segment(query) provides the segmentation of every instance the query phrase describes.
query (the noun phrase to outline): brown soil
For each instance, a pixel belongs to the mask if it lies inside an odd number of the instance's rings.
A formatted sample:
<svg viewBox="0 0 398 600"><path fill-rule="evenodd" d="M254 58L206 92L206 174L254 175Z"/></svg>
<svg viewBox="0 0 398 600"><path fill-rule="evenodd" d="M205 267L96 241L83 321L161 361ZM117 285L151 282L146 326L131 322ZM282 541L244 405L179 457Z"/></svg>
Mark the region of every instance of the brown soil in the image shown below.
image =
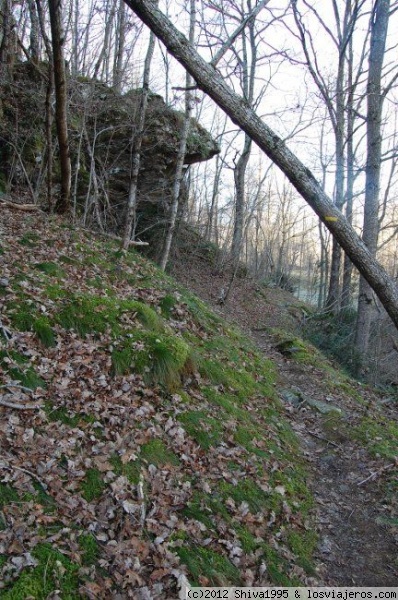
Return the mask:
<svg viewBox="0 0 398 600"><path fill-rule="evenodd" d="M186 255L180 259L176 258L172 270L173 276L204 299L225 317L247 331L267 357L273 360L279 372L278 392L281 397L287 392L333 404L342 410L344 416L335 421L335 417L321 414L303 402L296 406L286 402L286 413L301 442L310 475L309 484L316 499L315 524L320 539L316 557L320 585L349 586L398 586L398 512L397 499L387 495L388 485L397 475L397 470L385 459L372 457L360 442L351 438L349 430L366 415L371 416L385 400L370 389L353 382L351 387L358 392L356 400L346 391L332 386L325 378L325 371L299 362L278 352L270 327L298 333L303 316L302 303L287 292L279 289L261 288L254 282L246 279L236 279L227 303L222 306L217 302L222 288L228 287L228 278L216 273L211 274L208 262L199 257L190 256L188 263ZM382 407L383 412L396 421L398 417L393 405L386 403Z"/></svg>

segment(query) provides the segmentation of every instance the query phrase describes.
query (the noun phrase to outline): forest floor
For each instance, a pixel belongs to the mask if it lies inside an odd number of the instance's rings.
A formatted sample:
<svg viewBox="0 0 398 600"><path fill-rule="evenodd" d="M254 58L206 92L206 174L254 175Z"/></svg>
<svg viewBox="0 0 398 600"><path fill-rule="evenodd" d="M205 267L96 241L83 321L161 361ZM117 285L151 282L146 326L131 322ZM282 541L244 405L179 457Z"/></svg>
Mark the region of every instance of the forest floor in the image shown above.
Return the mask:
<svg viewBox="0 0 398 600"><path fill-rule="evenodd" d="M185 253L175 265L175 273L183 286L133 250L124 256L117 242L74 227L61 219L40 213L26 214L2 206L0 232L0 596L2 600L110 599L163 600L182 598L184 585L240 586L397 585L398 488L397 481L398 429L395 401L349 379L312 346L299 338L304 305L287 293L238 279L227 306L216 305L223 279L213 274L210 261Z"/></svg>
<svg viewBox="0 0 398 600"><path fill-rule="evenodd" d="M294 346L304 314L303 304L288 292L275 288L259 288L258 284L245 278L236 278L227 303L221 306L218 301L221 289L228 287L228 278L209 268L200 255L196 260L193 253L188 262L182 255L174 260L173 276L207 302L224 317L236 323L252 337L265 356L273 361L278 373L278 392L292 426L301 441L302 449L311 474L310 487L316 499L316 522L318 541L316 556L321 577L319 585L348 586L398 586L398 411L397 400L350 379L347 386L339 384L333 374L333 365L325 377L325 364L320 368L300 361L300 353L281 343L281 339L287 340L285 332L291 332L291 341ZM391 433L390 444L382 437L387 429Z"/></svg>

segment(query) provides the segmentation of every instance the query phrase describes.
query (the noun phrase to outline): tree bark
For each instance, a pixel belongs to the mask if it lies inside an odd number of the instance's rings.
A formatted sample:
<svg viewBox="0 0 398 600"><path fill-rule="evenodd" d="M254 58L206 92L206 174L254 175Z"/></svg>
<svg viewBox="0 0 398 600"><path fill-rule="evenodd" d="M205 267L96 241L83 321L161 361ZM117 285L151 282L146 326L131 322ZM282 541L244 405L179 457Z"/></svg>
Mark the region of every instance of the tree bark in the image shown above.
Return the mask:
<svg viewBox="0 0 398 600"><path fill-rule="evenodd" d="M184 119L181 127L179 148L177 158L169 219L169 223L162 255L160 262L160 268L165 271L168 261L176 227L181 183L184 175L183 170L186 153L188 137L190 127L192 111L192 96L191 92L192 82L192 78L187 70L186 75L185 110ZM195 4L196 0L190 0L190 16L189 43L193 45L195 34L196 6Z"/></svg>
<svg viewBox="0 0 398 600"><path fill-rule="evenodd" d="M125 0L126 3L166 46L170 52L186 69L196 81L198 86L206 93L230 116L231 120L250 136L253 140L280 169L323 222L337 240L376 293L394 323L398 329L398 288L353 229L342 214L335 206L316 180L313 174L287 147L281 138L257 116L247 103L229 88L220 74L203 60L189 42L155 6L150 0Z"/></svg>
<svg viewBox="0 0 398 600"><path fill-rule="evenodd" d="M67 213L70 209L71 175L71 165L69 147L67 109L67 86L65 64L63 53L63 47L65 40L62 30L61 17L61 7L60 0L49 0L49 7L52 42L54 75L55 95L55 109L57 133L59 148L61 179L61 193L55 207L56 212L60 214Z"/></svg>
<svg viewBox="0 0 398 600"><path fill-rule="evenodd" d="M376 0L371 22L371 33L367 90L367 151L365 197L363 233L362 238L372 256L376 256L379 228L378 222L382 140L381 131L383 97L381 91L381 80L389 18L390 0ZM365 278L361 276L359 290L357 327L356 332L356 346L362 355L366 356L368 350L373 307L374 303L371 287Z"/></svg>
<svg viewBox="0 0 398 600"><path fill-rule="evenodd" d="M138 182L141 160L141 153L147 109L149 93L149 85L151 64L155 46L155 35L151 32L149 38L148 46L144 64L143 85L141 94L138 121L132 142L131 170L128 200L123 238L122 248L125 252L129 247L133 231L135 228L137 199L138 193Z"/></svg>

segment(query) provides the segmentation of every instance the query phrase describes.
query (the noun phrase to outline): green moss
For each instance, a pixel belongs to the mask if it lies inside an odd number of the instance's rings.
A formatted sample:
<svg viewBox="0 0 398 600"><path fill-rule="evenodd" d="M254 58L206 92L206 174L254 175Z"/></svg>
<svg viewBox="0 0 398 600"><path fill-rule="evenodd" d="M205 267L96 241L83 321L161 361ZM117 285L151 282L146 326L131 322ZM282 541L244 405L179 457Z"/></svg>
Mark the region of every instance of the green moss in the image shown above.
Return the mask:
<svg viewBox="0 0 398 600"><path fill-rule="evenodd" d="M238 426L234 434L234 441L242 446L251 452L256 453L260 452L263 457L264 453L254 446L252 442L256 442L257 431L254 427L242 426Z"/></svg>
<svg viewBox="0 0 398 600"><path fill-rule="evenodd" d="M23 246L29 247L32 248L38 245L40 241L40 236L38 233L34 232L27 232L19 239L19 243Z"/></svg>
<svg viewBox="0 0 398 600"><path fill-rule="evenodd" d="M281 496L278 494L268 494L261 489L252 479L247 478L244 480L239 482L235 485L222 481L218 487L218 490L224 501L229 497L233 499L237 505L241 504L243 502L247 502L250 510L254 515L260 512L264 513L268 510L274 510L278 508L281 503Z"/></svg>
<svg viewBox="0 0 398 600"><path fill-rule="evenodd" d="M32 597L36 600L45 600L50 594L56 590L60 591L63 600L74 600L79 597L78 590L79 582L78 577L79 565L73 563L60 552L53 547L47 544L39 544L31 553L38 562L37 566L29 568L23 570L17 581L10 584L2 592L1 596L2 600L25 600Z"/></svg>
<svg viewBox="0 0 398 600"><path fill-rule="evenodd" d="M179 415L178 419L184 426L184 428L187 432L204 450L208 450L213 446L217 446L220 442L222 438L223 427L221 423L210 417L203 411L189 411Z"/></svg>
<svg viewBox="0 0 398 600"><path fill-rule="evenodd" d="M44 290L46 297L50 300L57 301L63 299L67 297L67 291L62 287L58 284L49 284L45 286Z"/></svg>
<svg viewBox="0 0 398 600"><path fill-rule="evenodd" d="M49 420L52 422L56 422L58 421L67 425L74 428L78 425L81 419L81 415L77 414L71 415L69 410L65 407L62 407L54 409L50 403L46 403L45 407L45 411Z"/></svg>
<svg viewBox="0 0 398 600"><path fill-rule="evenodd" d="M208 529L213 530L215 529L215 523L211 517L212 513L210 509L206 505L204 501L207 497L202 493L194 492L192 499L187 504L182 511L182 513L186 518L191 519L197 520L203 523Z"/></svg>
<svg viewBox="0 0 398 600"><path fill-rule="evenodd" d="M163 315L168 318L170 318L174 307L176 303L176 299L173 295L168 294L162 298L159 303L159 306Z"/></svg>
<svg viewBox="0 0 398 600"><path fill-rule="evenodd" d="M224 392L220 392L214 387L206 386L202 388L202 392L208 401L213 404L222 408L225 413L226 419L229 416L235 418L243 423L248 422L252 422L252 415L238 406L242 403L235 396Z"/></svg>
<svg viewBox="0 0 398 600"><path fill-rule="evenodd" d="M0 482L0 509L1 509L8 504L15 502L19 502L20 500L19 496L17 492L11 485L5 484Z"/></svg>
<svg viewBox="0 0 398 600"><path fill-rule="evenodd" d="M102 494L106 486L106 485L102 478L99 470L95 468L91 468L86 471L85 479L81 482L82 496L89 502L98 499Z"/></svg>
<svg viewBox="0 0 398 600"><path fill-rule="evenodd" d="M223 385L230 391L234 391L240 399L246 399L256 391L256 382L250 374L242 368L235 368L228 366L224 363L216 361L213 359L202 359L199 364L199 371L202 377L209 379L214 385Z"/></svg>
<svg viewBox="0 0 398 600"><path fill-rule="evenodd" d="M301 582L296 578L290 578L288 573L289 569L289 565L287 561L279 556L276 550L266 544L262 544L261 547L264 552L267 567L267 571L273 583L274 583L278 586L286 587L299 586Z"/></svg>
<svg viewBox="0 0 398 600"><path fill-rule="evenodd" d="M145 304L141 302L137 301L130 301L128 302L122 303L122 309L124 306L133 313L135 313L139 321L148 329L156 332L160 332L164 331L164 327L163 322L159 315L151 308Z"/></svg>
<svg viewBox="0 0 398 600"><path fill-rule="evenodd" d="M170 389L179 388L181 377L189 363L190 353L189 346L181 339L171 334L139 331L116 345L112 353L113 374L117 375L135 372L142 374L148 383L158 383L166 385Z"/></svg>
<svg viewBox="0 0 398 600"><path fill-rule="evenodd" d="M58 277L60 278L65 277L65 273L56 263L52 262L44 262L40 263L35 263L34 268L50 276Z"/></svg>
<svg viewBox="0 0 398 600"><path fill-rule="evenodd" d="M292 531L288 533L287 539L289 547L296 556L298 560L298 564L305 570L307 574L314 576L316 573L312 559L313 554L315 550L317 542L317 534L313 531L308 531L302 532Z"/></svg>
<svg viewBox="0 0 398 600"><path fill-rule="evenodd" d="M79 547L83 554L82 558L83 564L87 566L95 564L97 560L100 553L100 549L98 543L92 534L81 534L78 539Z"/></svg>
<svg viewBox="0 0 398 600"><path fill-rule="evenodd" d="M59 261L65 264L70 265L77 266L79 265L79 261L76 259L72 257L63 254L59 256Z"/></svg>
<svg viewBox="0 0 398 600"><path fill-rule="evenodd" d="M106 298L100 298L92 296L76 296L65 302L63 307L55 316L56 322L64 328L74 330L83 337L88 334L94 333L98 334L103 333L109 329L118 334L122 330L118 321L119 313L118 307L114 302L113 304Z"/></svg>
<svg viewBox="0 0 398 600"><path fill-rule="evenodd" d="M37 336L41 343L46 347L53 347L56 345L56 341L53 329L50 325L48 319L45 317L40 317L35 319L32 325L32 330Z"/></svg>
<svg viewBox="0 0 398 600"><path fill-rule="evenodd" d="M141 455L142 459L146 460L149 464L153 464L157 466L162 466L168 464L176 466L180 464L178 457L170 450L166 447L163 441L159 439L155 439L145 444L141 448Z"/></svg>
<svg viewBox="0 0 398 600"><path fill-rule="evenodd" d="M255 537L246 527L239 525L234 525L234 529L245 553L251 553L255 551L259 545Z"/></svg>
<svg viewBox="0 0 398 600"><path fill-rule="evenodd" d="M224 586L233 585L238 586L242 583L239 569L232 564L227 558L209 548L200 547L200 546L191 545L175 549L182 563L186 565L190 576L190 582L195 586L200 585L200 576L205 577L211 586Z"/></svg>
<svg viewBox="0 0 398 600"><path fill-rule="evenodd" d="M12 326L16 329L20 331L31 331L32 323L34 322L37 312L34 303L25 299L21 298L16 305L14 303L10 304L7 304L7 310Z"/></svg>
<svg viewBox="0 0 398 600"><path fill-rule="evenodd" d="M380 416L378 420L368 417L363 418L361 424L351 429L352 435L361 441L366 444L372 454L378 456L391 460L394 460L398 454L398 425L386 418Z"/></svg>
<svg viewBox="0 0 398 600"><path fill-rule="evenodd" d="M41 377L37 375L33 368L34 367L27 367L23 369L13 368L6 369L14 381L17 381L24 387L34 390L39 387L44 388L46 387L46 383Z"/></svg>
<svg viewBox="0 0 398 600"><path fill-rule="evenodd" d="M115 454L110 459L113 469L116 475L120 476L121 475L125 476L134 485L138 484L140 475L140 466L139 461L130 461L126 463L123 463L119 455Z"/></svg>

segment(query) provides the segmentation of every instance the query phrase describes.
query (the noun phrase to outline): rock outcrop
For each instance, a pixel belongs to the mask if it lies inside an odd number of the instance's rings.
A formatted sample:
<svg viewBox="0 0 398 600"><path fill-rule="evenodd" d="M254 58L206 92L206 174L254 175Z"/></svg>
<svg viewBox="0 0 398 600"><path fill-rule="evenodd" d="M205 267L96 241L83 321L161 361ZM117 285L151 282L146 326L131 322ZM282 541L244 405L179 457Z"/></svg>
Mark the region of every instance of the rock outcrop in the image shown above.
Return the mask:
<svg viewBox="0 0 398 600"><path fill-rule="evenodd" d="M104 84L93 80L69 78L70 104L69 119L74 198L78 210L85 212L87 218L99 211L109 227L117 230L122 220L128 194L130 176L131 146L137 121L140 101L140 89L121 94ZM46 197L46 168L48 153L45 131L46 123L46 90L48 82L48 67L44 64L36 65L26 62L15 66L13 81L1 86L0 111L0 178L11 190L23 186L39 199ZM140 172L137 214L147 229L149 220L164 222L171 192L183 115L167 106L161 96L151 93L149 98ZM220 151L208 132L192 119L186 157L186 165L208 160ZM52 174L55 186L59 175L56 160ZM51 135L55 141L55 127Z"/></svg>

